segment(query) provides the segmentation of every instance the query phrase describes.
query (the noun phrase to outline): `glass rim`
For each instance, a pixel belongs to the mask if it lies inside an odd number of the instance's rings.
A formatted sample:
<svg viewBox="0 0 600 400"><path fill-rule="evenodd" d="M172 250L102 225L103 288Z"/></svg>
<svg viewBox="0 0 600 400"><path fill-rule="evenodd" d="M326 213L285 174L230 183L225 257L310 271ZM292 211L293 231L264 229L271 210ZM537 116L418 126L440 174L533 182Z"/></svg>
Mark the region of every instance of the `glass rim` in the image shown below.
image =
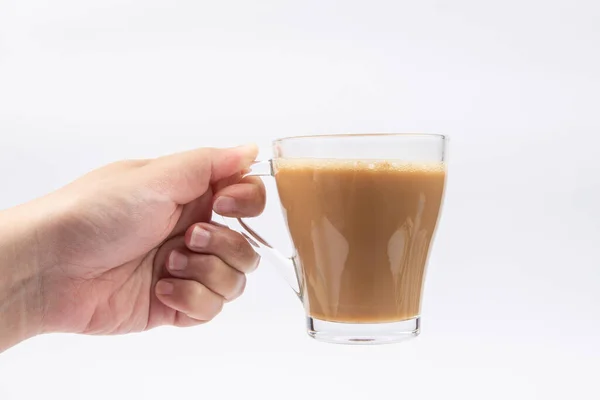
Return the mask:
<svg viewBox="0 0 600 400"><path fill-rule="evenodd" d="M441 134L429 133L347 133L345 134L304 135L284 137L276 139L272 142L275 144L296 139L324 139L347 138L357 138L380 137L410 137L433 138L448 140L450 136Z"/></svg>

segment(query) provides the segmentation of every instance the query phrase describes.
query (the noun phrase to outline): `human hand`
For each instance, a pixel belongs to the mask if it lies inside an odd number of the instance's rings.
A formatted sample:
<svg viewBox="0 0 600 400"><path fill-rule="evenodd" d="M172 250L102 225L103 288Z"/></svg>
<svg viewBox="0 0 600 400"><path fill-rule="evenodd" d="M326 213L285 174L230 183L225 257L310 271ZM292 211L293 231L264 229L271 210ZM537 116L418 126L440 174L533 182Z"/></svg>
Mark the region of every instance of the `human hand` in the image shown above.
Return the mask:
<svg viewBox="0 0 600 400"><path fill-rule="evenodd" d="M160 325L191 326L210 320L218 314L225 303L241 295L245 285L245 275L257 267L259 257L241 235L211 221L213 208L219 214L232 217L255 216L263 211L265 200L265 189L259 178L241 177L258 154L254 145L229 149L201 149L150 160L117 162L92 172L60 190L21 208L21 214L36 222L28 232L35 232L35 257L39 262L36 269L37 275L40 332L65 332L95 334L117 334L147 330Z"/></svg>

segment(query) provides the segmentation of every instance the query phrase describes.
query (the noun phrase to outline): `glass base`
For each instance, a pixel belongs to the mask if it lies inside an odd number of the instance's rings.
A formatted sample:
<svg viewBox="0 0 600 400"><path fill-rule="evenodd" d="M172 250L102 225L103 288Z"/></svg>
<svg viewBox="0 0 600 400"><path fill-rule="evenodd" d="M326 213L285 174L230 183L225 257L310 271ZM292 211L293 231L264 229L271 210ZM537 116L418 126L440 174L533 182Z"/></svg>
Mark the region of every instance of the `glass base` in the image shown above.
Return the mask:
<svg viewBox="0 0 600 400"><path fill-rule="evenodd" d="M309 336L317 340L324 342L342 344L382 344L402 342L420 335L420 317L397 322L385 323L341 323L325 321L310 317L307 317L307 327Z"/></svg>

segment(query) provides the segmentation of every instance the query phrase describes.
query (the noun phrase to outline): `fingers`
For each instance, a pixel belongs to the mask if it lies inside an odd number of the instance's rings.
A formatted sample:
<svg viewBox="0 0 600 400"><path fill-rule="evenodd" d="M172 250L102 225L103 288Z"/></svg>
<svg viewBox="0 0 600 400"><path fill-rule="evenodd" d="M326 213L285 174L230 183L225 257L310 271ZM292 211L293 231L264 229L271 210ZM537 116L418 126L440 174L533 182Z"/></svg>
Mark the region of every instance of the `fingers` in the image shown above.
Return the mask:
<svg viewBox="0 0 600 400"><path fill-rule="evenodd" d="M188 250L174 250L171 253L167 262L167 268L170 274L178 278L193 280L201 283L215 293L223 297L225 300L230 301L238 297L242 294L246 284L246 276L242 273L226 264L223 260L212 254L202 254L194 253Z"/></svg>
<svg viewBox="0 0 600 400"><path fill-rule="evenodd" d="M168 278L157 282L155 289L156 296L167 306L184 314L191 319L199 321L209 321L219 314L223 307L224 302L224 298L213 292L201 283L191 280Z"/></svg>
<svg viewBox="0 0 600 400"><path fill-rule="evenodd" d="M260 178L256 177L247 177L242 179L239 183L229 186L223 188L216 193L213 208L215 212L221 215L229 217L254 217L259 215L263 212L266 202L266 192L264 184Z"/></svg>
<svg viewBox="0 0 600 400"><path fill-rule="evenodd" d="M199 197L207 190L210 184L239 173L249 167L259 153L255 144L227 149L212 149L206 148L193 150L156 159L140 169L151 187L159 192L167 195L178 204L186 204Z"/></svg>
<svg viewBox="0 0 600 400"><path fill-rule="evenodd" d="M242 235L223 226L205 223L199 223L189 228L185 236L179 236L164 243L157 253L158 273L155 294L162 303L177 312L173 323L178 326L192 326L212 319L220 312L225 302L233 300L242 294L246 284L245 274L256 269L260 258Z"/></svg>
<svg viewBox="0 0 600 400"><path fill-rule="evenodd" d="M227 228L206 223L200 223L190 227L186 233L185 238L185 243L189 250L200 253L213 255L219 258L226 264L242 273L250 273L256 269L260 260L259 256L248 242L244 239L242 235Z"/></svg>

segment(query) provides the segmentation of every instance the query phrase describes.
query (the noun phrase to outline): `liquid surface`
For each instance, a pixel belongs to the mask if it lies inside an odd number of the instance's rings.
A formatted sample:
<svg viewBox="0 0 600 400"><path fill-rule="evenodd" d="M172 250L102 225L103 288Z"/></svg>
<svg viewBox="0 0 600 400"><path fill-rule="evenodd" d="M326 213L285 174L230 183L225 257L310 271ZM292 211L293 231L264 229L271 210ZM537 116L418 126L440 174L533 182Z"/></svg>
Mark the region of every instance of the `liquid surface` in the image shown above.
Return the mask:
<svg viewBox="0 0 600 400"><path fill-rule="evenodd" d="M322 320L337 322L359 322L368 323L400 321L416 317L420 314L421 295L429 249L434 235L443 196L446 175L444 163L405 164L383 161L374 161L298 159L278 159L275 166L277 185L287 223L297 254L297 260L300 267L304 303L309 315Z"/></svg>

